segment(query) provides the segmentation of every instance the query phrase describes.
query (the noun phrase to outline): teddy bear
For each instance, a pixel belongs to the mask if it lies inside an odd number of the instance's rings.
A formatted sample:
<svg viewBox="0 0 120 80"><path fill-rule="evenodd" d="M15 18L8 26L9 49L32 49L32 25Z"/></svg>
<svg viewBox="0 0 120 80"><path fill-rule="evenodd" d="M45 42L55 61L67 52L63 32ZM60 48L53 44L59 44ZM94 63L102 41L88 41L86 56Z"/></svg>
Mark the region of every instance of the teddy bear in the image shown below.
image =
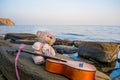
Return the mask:
<svg viewBox="0 0 120 80"><path fill-rule="evenodd" d="M53 44L56 40L54 36L49 32L45 31L37 31L37 34L36 34L39 42L48 43L49 45L53 45Z"/></svg>
<svg viewBox="0 0 120 80"><path fill-rule="evenodd" d="M33 44L32 48L33 48L35 53L40 54L42 54L46 56L53 56L51 57L55 56L55 52L51 45L53 45L54 41L55 43L55 38L51 33L43 31L38 31L36 35L37 35L38 41ZM43 64L45 61L44 57L40 56L36 56L34 54L32 57L34 61L35 64Z"/></svg>

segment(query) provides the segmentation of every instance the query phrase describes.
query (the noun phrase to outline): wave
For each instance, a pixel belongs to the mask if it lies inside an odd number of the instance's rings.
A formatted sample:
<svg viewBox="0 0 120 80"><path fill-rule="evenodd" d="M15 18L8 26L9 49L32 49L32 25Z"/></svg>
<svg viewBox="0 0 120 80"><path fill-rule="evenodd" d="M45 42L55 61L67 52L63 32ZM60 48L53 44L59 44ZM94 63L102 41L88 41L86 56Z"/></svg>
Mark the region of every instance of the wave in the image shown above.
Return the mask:
<svg viewBox="0 0 120 80"><path fill-rule="evenodd" d="M86 35L73 33L63 33L63 35L67 35L78 36L86 36Z"/></svg>

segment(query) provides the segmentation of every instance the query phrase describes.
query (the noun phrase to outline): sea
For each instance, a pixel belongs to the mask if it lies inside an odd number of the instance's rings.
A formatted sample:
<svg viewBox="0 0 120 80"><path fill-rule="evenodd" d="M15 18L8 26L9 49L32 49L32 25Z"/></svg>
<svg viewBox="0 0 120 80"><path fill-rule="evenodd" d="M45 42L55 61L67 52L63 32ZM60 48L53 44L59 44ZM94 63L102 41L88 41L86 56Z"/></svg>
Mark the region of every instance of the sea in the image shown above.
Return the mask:
<svg viewBox="0 0 120 80"><path fill-rule="evenodd" d="M69 40L76 40L91 41L107 42L120 42L120 26L114 26L98 25L17 25L13 26L0 26L0 35L4 36L5 34L10 33L29 33L36 34L37 31L47 31L51 33L57 38Z"/></svg>
<svg viewBox="0 0 120 80"><path fill-rule="evenodd" d="M0 26L0 36L3 36L8 33L27 33L36 34L37 31L47 31L51 33L57 38L68 40L77 40L90 41L107 42L116 42L120 43L120 26L111 26L95 25L17 25L13 26ZM64 54L62 55L67 56L75 60L81 61L80 60L78 57L77 59L78 53L73 53L75 54ZM120 72L120 70L116 70L114 71L110 74L110 78L112 79L116 77L117 76L119 76ZM120 63L116 62L115 68L120 68ZM120 52L119 50L118 57L119 59L120 57Z"/></svg>

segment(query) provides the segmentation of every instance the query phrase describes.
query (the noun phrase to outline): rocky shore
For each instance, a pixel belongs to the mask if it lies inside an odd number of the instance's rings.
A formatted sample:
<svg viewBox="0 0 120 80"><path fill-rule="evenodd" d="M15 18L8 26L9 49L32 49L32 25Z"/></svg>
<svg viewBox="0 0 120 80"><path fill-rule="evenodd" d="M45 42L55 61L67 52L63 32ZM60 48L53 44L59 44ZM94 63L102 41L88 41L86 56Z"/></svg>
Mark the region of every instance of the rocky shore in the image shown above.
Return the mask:
<svg viewBox="0 0 120 80"><path fill-rule="evenodd" d="M62 58L74 60L74 58L66 57L61 54L73 54L77 53L79 55L75 58L78 58L78 60L86 62L92 64L97 68L96 75L96 80L110 80L109 76L111 72L111 69L113 69L115 65L116 60L118 51L119 51L119 47L118 46L120 43L112 42L99 42L83 41L75 40L77 41L64 40L60 39L56 39L56 42L52 45L56 52L57 53L59 53L56 55ZM12 79L10 80L15 80L15 73L13 69L13 58L9 57L11 56L9 55L6 60L3 57L1 51L5 48L11 46L14 48L18 47L20 43L23 43L27 45L26 49L32 50L32 48L31 47L34 42L37 41L37 37L36 36L32 34L10 33L11 34L6 34L6 36L4 37L0 37L0 54L1 58L0 67L0 80L7 80ZM41 78L43 80L67 80L69 79L63 76L54 74L47 72L43 69L44 67L44 65L37 65L33 64L33 62L30 57L32 56L30 55L29 54L27 58L22 58L21 57L20 62L23 61L27 63L27 65L23 63L20 64L20 68L23 69L22 74L23 72L22 79L20 80L23 80L28 77L30 78L26 80L40 80L37 78ZM25 66L30 67L28 68L32 70L29 70L25 68L21 68L23 67L27 67ZM42 72L40 73L39 74L39 69ZM5 47L3 49L3 46L7 46ZM8 62L11 60L12 62ZM26 55L21 54L24 56ZM7 71L7 72L5 71L6 69ZM37 75L38 73L39 75L39 76ZM6 64L7 62L7 66ZM34 69L35 68L37 69ZM30 77L31 76L33 77Z"/></svg>
<svg viewBox="0 0 120 80"><path fill-rule="evenodd" d="M16 24L8 18L0 18L0 25L3 25L12 26Z"/></svg>

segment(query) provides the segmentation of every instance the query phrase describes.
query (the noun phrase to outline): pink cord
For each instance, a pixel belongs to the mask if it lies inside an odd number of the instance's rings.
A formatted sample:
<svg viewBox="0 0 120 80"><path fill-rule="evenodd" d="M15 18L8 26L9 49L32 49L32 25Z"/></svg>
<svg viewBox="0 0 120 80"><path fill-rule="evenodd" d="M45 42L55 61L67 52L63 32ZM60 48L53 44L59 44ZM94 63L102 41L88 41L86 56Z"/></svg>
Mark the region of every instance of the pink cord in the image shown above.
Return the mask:
<svg viewBox="0 0 120 80"><path fill-rule="evenodd" d="M21 50L26 46L24 44L20 44L18 52L15 59L15 68L17 80L20 80L19 71L18 73L17 63L19 58L19 54L20 56Z"/></svg>

